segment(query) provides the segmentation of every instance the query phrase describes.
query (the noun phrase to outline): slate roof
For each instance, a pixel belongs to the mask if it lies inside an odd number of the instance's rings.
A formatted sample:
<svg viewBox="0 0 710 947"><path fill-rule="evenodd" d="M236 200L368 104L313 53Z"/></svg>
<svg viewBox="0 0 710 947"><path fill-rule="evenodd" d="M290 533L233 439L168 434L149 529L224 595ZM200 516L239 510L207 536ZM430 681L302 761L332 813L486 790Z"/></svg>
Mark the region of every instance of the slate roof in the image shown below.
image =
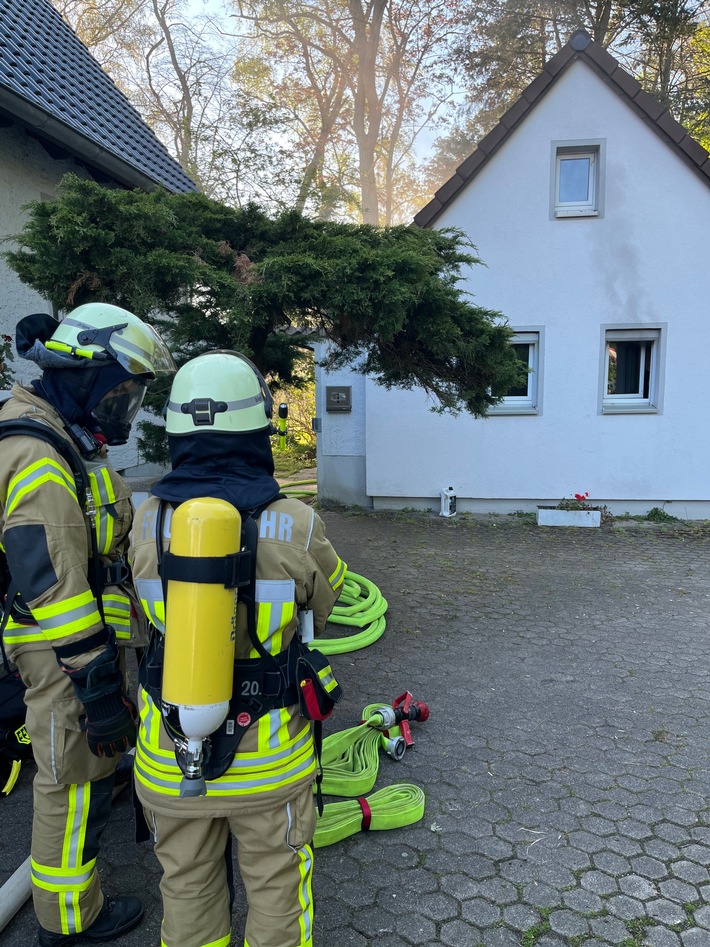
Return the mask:
<svg viewBox="0 0 710 947"><path fill-rule="evenodd" d="M577 59L586 62L614 92L618 94L652 130L674 150L680 158L710 186L710 155L686 130L656 98L644 91L638 81L622 68L616 59L598 44L583 30L578 30L555 56L547 62L542 72L524 91L521 96L505 113L499 122L479 143L477 148L457 169L453 176L436 192L435 197L414 217L414 223L420 226L431 226L459 193L486 164L557 80Z"/></svg>
<svg viewBox="0 0 710 947"><path fill-rule="evenodd" d="M195 185L64 21L47 0L0 0L0 113L23 125L40 140L60 148L125 185L149 189L159 184L172 192L194 191Z"/></svg>

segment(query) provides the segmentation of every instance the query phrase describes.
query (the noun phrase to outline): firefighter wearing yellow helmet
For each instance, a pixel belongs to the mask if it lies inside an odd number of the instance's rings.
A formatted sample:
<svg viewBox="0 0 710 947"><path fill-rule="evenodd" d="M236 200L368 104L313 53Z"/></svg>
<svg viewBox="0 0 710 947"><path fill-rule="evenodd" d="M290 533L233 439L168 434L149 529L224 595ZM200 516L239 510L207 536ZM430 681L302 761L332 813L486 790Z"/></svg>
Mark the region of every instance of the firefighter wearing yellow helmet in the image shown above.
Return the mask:
<svg viewBox="0 0 710 947"><path fill-rule="evenodd" d="M136 925L144 912L138 898L105 896L96 864L101 834L109 817L114 774L122 754L135 744L135 708L128 699L123 672L123 648L145 644L146 625L132 586L126 558L132 514L129 488L108 462L107 445L125 443L150 379L175 367L161 337L133 314L116 306L96 302L76 308L61 323L44 313L27 316L17 324L17 353L43 370L41 376L26 386L15 385L0 415L0 538L10 577L3 608L2 634L9 659L16 665L25 687L26 727L36 763L31 861L32 890L41 947L60 947L81 938L90 941L110 940Z"/></svg>
<svg viewBox="0 0 710 947"><path fill-rule="evenodd" d="M299 614L310 612L316 635L324 629L343 582L345 566L326 537L323 523L311 506L279 495L270 443L272 406L268 386L250 361L236 352L210 352L187 363L176 374L165 412L172 468L137 511L130 550L136 586L153 630L139 689L140 722L135 768L136 786L162 868L162 947L227 947L231 939L231 832L237 837L239 866L249 902L244 943L250 947L308 947L312 942L313 905L311 888L315 818L312 786L317 765L310 713L299 704L301 678L317 678L324 700L336 699L338 687L325 658L299 640ZM195 594L201 595L204 606L196 606Z"/></svg>

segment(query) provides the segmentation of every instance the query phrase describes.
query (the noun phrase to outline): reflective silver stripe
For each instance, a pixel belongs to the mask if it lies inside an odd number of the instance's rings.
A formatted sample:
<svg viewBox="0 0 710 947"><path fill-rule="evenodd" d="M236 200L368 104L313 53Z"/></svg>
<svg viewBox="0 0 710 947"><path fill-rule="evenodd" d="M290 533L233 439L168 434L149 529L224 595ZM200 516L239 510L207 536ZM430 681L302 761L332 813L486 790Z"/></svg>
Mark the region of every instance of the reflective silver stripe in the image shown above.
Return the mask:
<svg viewBox="0 0 710 947"><path fill-rule="evenodd" d="M315 768L315 754L310 753L298 764L285 771L267 775L257 778L240 777L233 780L228 779L226 775L209 782L208 795L233 793L238 794L246 794L250 791L268 789L293 782ZM160 775L144 766L142 747L141 745L135 759L136 776L146 784L158 787L157 791L171 790L172 794L179 794L179 787L182 780L182 773L176 765L176 776Z"/></svg>
<svg viewBox="0 0 710 947"><path fill-rule="evenodd" d="M107 554L110 548L113 530L113 524L108 511L106 507L116 502L115 492L108 473L108 469L104 464L94 465L89 471L92 493L96 502L96 527L98 548L100 553Z"/></svg>
<svg viewBox="0 0 710 947"><path fill-rule="evenodd" d="M264 396L260 393L249 397L235 401L231 401L225 402L229 411L246 409L264 403ZM168 409L180 414L182 413L181 407L181 403L169 401Z"/></svg>
<svg viewBox="0 0 710 947"><path fill-rule="evenodd" d="M311 520L310 527L305 546L306 551L310 550L309 549L313 531L315 523L315 511L311 508Z"/></svg>
<svg viewBox="0 0 710 947"><path fill-rule="evenodd" d="M60 875L48 868L44 869L32 860L31 867L31 873L34 881L74 890L79 885L89 882L94 872L94 863L92 862L88 868L84 866L80 869L76 870L72 869L65 869L65 873Z"/></svg>
<svg viewBox="0 0 710 947"><path fill-rule="evenodd" d="M330 684L335 682L335 678L331 668L329 667L326 669L324 669L318 672L319 679L323 685L327 689Z"/></svg>
<svg viewBox="0 0 710 947"><path fill-rule="evenodd" d="M86 819L90 796L90 784L76 784L74 816L73 822L70 828L69 861L72 866L81 865L82 847Z"/></svg>
<svg viewBox="0 0 710 947"><path fill-rule="evenodd" d="M305 943L311 943L312 931L313 908L311 886L311 881L313 866L313 855L311 847L307 845L301 849L299 853L301 860L301 897L298 899L303 906L303 911L302 915L304 930Z"/></svg>
<svg viewBox="0 0 710 947"><path fill-rule="evenodd" d="M308 745L311 738L310 727L296 742L271 754L259 757L253 756L248 760L239 760L239 755L235 756L229 768L227 773L268 767L291 756ZM141 739L139 753L146 759L163 768L168 767L175 770L178 778L181 772L178 767L173 752L161 750L150 745L143 739ZM153 706L153 713L160 713ZM225 777L220 777L219 782Z"/></svg>
<svg viewBox="0 0 710 947"><path fill-rule="evenodd" d="M89 617L95 614L97 622L101 621L95 600L93 600L85 604L68 610L60 615L44 618L38 618L38 622L42 630L46 632L63 626L80 619Z"/></svg>
<svg viewBox="0 0 710 947"><path fill-rule="evenodd" d="M114 624L120 624L126 626L130 626L131 610L130 600L126 597L120 597L103 595L102 599L106 615L110 615L111 619Z"/></svg>
<svg viewBox="0 0 710 947"><path fill-rule="evenodd" d="M333 589L335 589L341 581L344 572L346 568L346 563L339 559L339 564L337 569L330 581L330 584Z"/></svg>
<svg viewBox="0 0 710 947"><path fill-rule="evenodd" d="M295 581L291 579L276 580L256 579L256 591L255 595L257 603L282 604L285 602L295 602Z"/></svg>
<svg viewBox="0 0 710 947"><path fill-rule="evenodd" d="M158 601L162 602L163 598L163 594L162 583L160 579L135 578L134 582L140 598L152 601Z"/></svg>
<svg viewBox="0 0 710 947"><path fill-rule="evenodd" d="M295 606L295 581L291 579L275 580L263 580L256 580L255 598L257 606L257 632L265 648L269 653L273 653L274 647L274 637L284 630L291 620ZM284 619L284 605L292 606L291 613ZM282 640L277 637L276 644L277 651L282 651Z"/></svg>
<svg viewBox="0 0 710 947"><path fill-rule="evenodd" d="M154 626L164 633L165 629L164 620L159 616L157 606L160 605L164 615L163 591L160 579L136 579L134 580L136 589L149 619Z"/></svg>

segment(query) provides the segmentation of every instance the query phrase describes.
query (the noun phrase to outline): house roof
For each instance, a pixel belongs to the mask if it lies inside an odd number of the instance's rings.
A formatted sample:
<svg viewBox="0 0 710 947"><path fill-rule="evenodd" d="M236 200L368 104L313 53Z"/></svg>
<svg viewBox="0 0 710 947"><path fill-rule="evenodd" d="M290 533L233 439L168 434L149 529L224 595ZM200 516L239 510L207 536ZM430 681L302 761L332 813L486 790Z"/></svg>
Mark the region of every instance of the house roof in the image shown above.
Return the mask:
<svg viewBox="0 0 710 947"><path fill-rule="evenodd" d="M74 156L93 168L128 186L150 189L160 184L172 192L194 191L195 185L64 21L47 0L0 0L0 114L20 123L44 143L59 149L56 156Z"/></svg>
<svg viewBox="0 0 710 947"><path fill-rule="evenodd" d="M646 124L676 152L679 157L710 186L710 155L686 130L656 98L644 91L638 81L622 68L616 59L598 44L583 30L578 30L555 56L547 62L542 72L524 91L520 97L505 113L499 122L479 143L475 151L459 166L454 174L436 193L434 198L415 216L414 223L420 226L430 226L479 172L521 123L530 111L576 60L584 61L616 93L625 101Z"/></svg>

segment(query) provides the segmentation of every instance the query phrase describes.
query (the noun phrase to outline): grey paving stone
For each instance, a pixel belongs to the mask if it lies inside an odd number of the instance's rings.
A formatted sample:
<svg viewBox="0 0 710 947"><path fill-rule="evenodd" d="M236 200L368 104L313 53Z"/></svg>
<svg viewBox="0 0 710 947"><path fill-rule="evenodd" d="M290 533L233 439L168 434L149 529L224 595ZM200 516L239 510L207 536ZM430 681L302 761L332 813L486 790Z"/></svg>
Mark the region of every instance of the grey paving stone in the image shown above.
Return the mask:
<svg viewBox="0 0 710 947"><path fill-rule="evenodd" d="M568 907L582 914L586 915L599 912L603 909L604 902L597 893L580 888L563 892L562 897L563 903Z"/></svg>
<svg viewBox="0 0 710 947"><path fill-rule="evenodd" d="M604 903L609 912L624 920L630 920L646 916L646 911L643 902L627 896L628 895L616 895L607 899Z"/></svg>
<svg viewBox="0 0 710 947"><path fill-rule="evenodd" d="M686 921L686 916L685 912L681 906L665 899L655 899L647 902L646 905L647 914L661 923L669 926L681 924Z"/></svg>
<svg viewBox="0 0 710 947"><path fill-rule="evenodd" d="M672 863L670 867L673 875L690 883L699 884L708 880L710 876L707 870L704 866L689 861L681 860Z"/></svg>
<svg viewBox="0 0 710 947"><path fill-rule="evenodd" d="M459 906L456 899L442 893L436 893L423 895L417 899L417 910L425 916L434 921L444 921L456 917L458 913Z"/></svg>
<svg viewBox="0 0 710 947"><path fill-rule="evenodd" d="M589 928L589 924L586 919L571 911L567 910L559 910L551 913L548 919L552 930L556 933L565 937L578 937L588 932Z"/></svg>
<svg viewBox="0 0 710 947"><path fill-rule="evenodd" d="M661 895L667 899L681 903L691 903L698 900L698 892L695 887L677 878L674 878L660 883L659 888Z"/></svg>
<svg viewBox="0 0 710 947"><path fill-rule="evenodd" d="M494 878L475 882L475 894L496 904L501 905L512 904L518 900L518 892L513 884L501 878Z"/></svg>
<svg viewBox="0 0 710 947"><path fill-rule="evenodd" d="M533 883L526 885L523 891L523 902L536 907L553 907L557 905L561 902L561 895L557 890L550 886L545 884L533 882Z"/></svg>
<svg viewBox="0 0 710 947"><path fill-rule="evenodd" d="M524 932L536 926L540 923L540 916L537 911L524 904L514 904L508 906L503 909L503 917L506 924L518 931Z"/></svg>
<svg viewBox="0 0 710 947"><path fill-rule="evenodd" d="M710 947L710 932L699 928L692 928L681 933L681 941L684 947Z"/></svg>
<svg viewBox="0 0 710 947"><path fill-rule="evenodd" d="M680 939L679 935L662 927L650 927L645 930L642 943L644 947L679 947L680 943Z"/></svg>
<svg viewBox="0 0 710 947"><path fill-rule="evenodd" d="M436 925L429 919L417 913L408 913L406 913L396 919L396 927L397 933L401 936L409 943L413 945L428 945L435 942L436 934Z"/></svg>
<svg viewBox="0 0 710 947"><path fill-rule="evenodd" d="M669 871L666 865L659 860L648 856L642 856L631 860L631 865L635 873L651 880L659 880L668 876Z"/></svg>
<svg viewBox="0 0 710 947"><path fill-rule="evenodd" d="M461 903L461 914L464 920L473 925L481 929L490 927L500 921L501 917L501 908L494 904L480 897Z"/></svg>
<svg viewBox="0 0 710 947"><path fill-rule="evenodd" d="M705 905L696 909L694 915L695 923L699 926L705 929L710 929L710 906Z"/></svg>
<svg viewBox="0 0 710 947"><path fill-rule="evenodd" d="M483 937L481 932L460 920L456 920L447 923L442 926L440 934L440 942L447 947L479 947L483 942Z"/></svg>
<svg viewBox="0 0 710 947"><path fill-rule="evenodd" d="M612 944L619 944L628 939L629 933L625 924L617 918L608 916L591 918L589 923L593 934L598 938Z"/></svg>
<svg viewBox="0 0 710 947"><path fill-rule="evenodd" d="M396 926L396 917L388 911L378 908L370 908L357 911L353 917L353 926L361 933L371 939L379 939L385 935L394 933Z"/></svg>
<svg viewBox="0 0 710 947"><path fill-rule="evenodd" d="M581 874L580 883L584 888L602 896L611 894L618 891L618 884L615 878L603 872L591 870Z"/></svg>
<svg viewBox="0 0 710 947"><path fill-rule="evenodd" d="M612 852L602 851L592 856L592 861L596 868L611 875L619 875L628 873L631 869L629 860L622 856Z"/></svg>
<svg viewBox="0 0 710 947"><path fill-rule="evenodd" d="M483 941L484 947L519 947L520 942L518 936L512 931L502 928L483 931Z"/></svg>
<svg viewBox="0 0 710 947"><path fill-rule="evenodd" d="M637 875L630 875L619 879L619 887L623 892L631 897L646 901L658 896L658 889L656 885L652 883L647 879Z"/></svg>

